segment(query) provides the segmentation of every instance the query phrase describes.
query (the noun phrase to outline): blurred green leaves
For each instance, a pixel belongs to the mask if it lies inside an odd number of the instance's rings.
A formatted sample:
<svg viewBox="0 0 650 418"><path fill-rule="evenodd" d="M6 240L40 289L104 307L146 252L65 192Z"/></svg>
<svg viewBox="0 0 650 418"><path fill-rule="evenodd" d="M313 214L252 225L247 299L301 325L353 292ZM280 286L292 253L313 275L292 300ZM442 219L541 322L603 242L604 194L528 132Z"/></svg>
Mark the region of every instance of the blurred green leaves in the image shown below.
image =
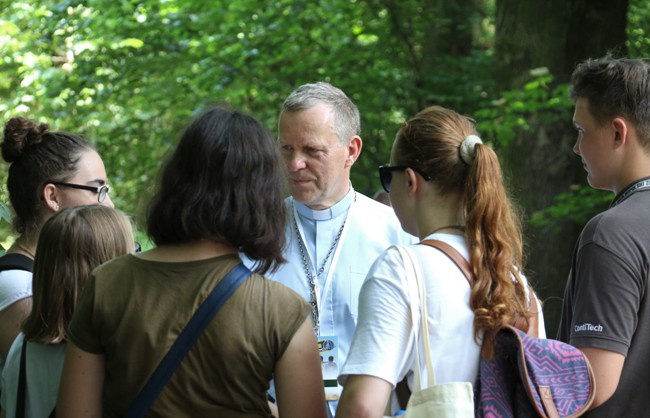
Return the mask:
<svg viewBox="0 0 650 418"><path fill-rule="evenodd" d="M430 5L424 1L356 0L279 0L272 2L252 0L198 2L191 0L75 0L0 1L0 111L3 121L20 114L49 123L53 129L70 131L84 135L102 155L112 184L115 206L139 218L150 199L157 172L187 122L207 106L223 102L252 113L274 132L282 100L298 85L323 79L345 90L361 109L364 149L351 174L356 189L371 195L380 187L376 177L376 165L387 162L393 137L403 121L427 104L448 106L477 119L481 133L498 147L507 147L520 131L547 121L570 120L571 104L567 98L567 85L557 85L545 69L534 70L529 83L522 89L495 96L493 66L494 0L483 0L483 15L471 22L478 32L473 48L467 54L429 53L432 27L454 23L443 17L424 13ZM630 0L629 49L635 56L645 56L650 49L646 28L650 27L650 5L642 0ZM558 207L535 215L534 220L568 217L581 223L582 215L598 207L598 202L570 191L556 199ZM8 231L8 200L4 192L0 198L0 231ZM7 164L0 164L0 184L6 184Z"/></svg>

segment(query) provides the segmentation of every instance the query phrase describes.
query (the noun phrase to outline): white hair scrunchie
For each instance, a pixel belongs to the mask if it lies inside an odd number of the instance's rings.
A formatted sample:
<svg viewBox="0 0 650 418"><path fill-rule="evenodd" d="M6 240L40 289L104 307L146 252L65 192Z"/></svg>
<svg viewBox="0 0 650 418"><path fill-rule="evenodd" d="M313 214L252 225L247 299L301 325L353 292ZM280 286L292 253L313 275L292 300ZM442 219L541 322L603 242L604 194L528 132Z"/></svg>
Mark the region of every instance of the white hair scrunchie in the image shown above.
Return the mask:
<svg viewBox="0 0 650 418"><path fill-rule="evenodd" d="M477 144L483 144L482 140L477 135L469 135L461 142L459 151L461 159L468 165L472 164L475 158L476 154L476 150L475 148Z"/></svg>

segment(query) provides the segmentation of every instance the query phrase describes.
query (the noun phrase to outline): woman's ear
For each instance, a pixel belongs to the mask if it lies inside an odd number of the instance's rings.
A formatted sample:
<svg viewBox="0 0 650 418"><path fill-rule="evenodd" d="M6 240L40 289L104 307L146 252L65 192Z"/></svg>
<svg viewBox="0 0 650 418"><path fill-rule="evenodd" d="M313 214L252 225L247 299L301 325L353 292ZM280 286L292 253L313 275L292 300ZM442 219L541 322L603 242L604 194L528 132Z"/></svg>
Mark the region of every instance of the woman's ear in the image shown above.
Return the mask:
<svg viewBox="0 0 650 418"><path fill-rule="evenodd" d="M57 189L55 185L49 183L44 186L42 193L42 198L45 203L46 207L55 212L60 209L59 201L60 197Z"/></svg>
<svg viewBox="0 0 650 418"><path fill-rule="evenodd" d="M417 174L417 173L410 168L407 168L405 171L406 176L405 176L407 183L409 194L414 194L418 192L421 188L420 182L421 178Z"/></svg>

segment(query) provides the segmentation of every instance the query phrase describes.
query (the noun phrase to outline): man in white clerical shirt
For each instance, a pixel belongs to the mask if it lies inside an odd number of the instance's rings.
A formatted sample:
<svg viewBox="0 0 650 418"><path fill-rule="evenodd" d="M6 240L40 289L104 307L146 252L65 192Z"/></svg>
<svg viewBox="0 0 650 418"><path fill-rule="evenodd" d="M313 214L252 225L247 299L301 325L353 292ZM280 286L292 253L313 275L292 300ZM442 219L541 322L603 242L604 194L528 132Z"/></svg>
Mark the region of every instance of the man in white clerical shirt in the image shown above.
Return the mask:
<svg viewBox="0 0 650 418"><path fill-rule="evenodd" d="M287 245L284 255L288 262L269 277L292 288L312 304L312 319L323 359L334 355L333 363L344 364L356 325L359 292L369 268L380 253L392 244L410 244L416 239L403 231L391 208L355 191L350 181L350 169L360 155L362 146L359 111L343 91L325 82L302 85L286 98L279 118L279 146L288 171L289 182L292 196L286 199L289 216L286 229ZM335 379L324 378L324 385L331 415L333 416L340 391Z"/></svg>

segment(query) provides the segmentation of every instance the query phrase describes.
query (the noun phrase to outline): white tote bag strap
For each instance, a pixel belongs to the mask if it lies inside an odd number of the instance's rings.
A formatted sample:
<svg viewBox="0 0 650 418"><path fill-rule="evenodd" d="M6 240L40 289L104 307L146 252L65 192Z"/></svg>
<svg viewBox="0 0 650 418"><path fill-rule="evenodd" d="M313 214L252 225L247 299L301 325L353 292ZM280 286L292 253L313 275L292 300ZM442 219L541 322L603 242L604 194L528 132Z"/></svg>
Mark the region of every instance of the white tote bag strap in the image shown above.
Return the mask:
<svg viewBox="0 0 650 418"><path fill-rule="evenodd" d="M417 257L409 247L395 246L401 254L406 272L406 280L409 291L411 316L415 338L415 345L416 365L414 373L414 390L421 390L420 361L420 347L418 341L418 328L422 337L422 341L424 346L424 356L427 370L428 386L435 385L435 374L430 355L430 345L428 329L426 294L422 277L422 272ZM417 320L416 312L418 301L420 306L420 327L416 326Z"/></svg>

